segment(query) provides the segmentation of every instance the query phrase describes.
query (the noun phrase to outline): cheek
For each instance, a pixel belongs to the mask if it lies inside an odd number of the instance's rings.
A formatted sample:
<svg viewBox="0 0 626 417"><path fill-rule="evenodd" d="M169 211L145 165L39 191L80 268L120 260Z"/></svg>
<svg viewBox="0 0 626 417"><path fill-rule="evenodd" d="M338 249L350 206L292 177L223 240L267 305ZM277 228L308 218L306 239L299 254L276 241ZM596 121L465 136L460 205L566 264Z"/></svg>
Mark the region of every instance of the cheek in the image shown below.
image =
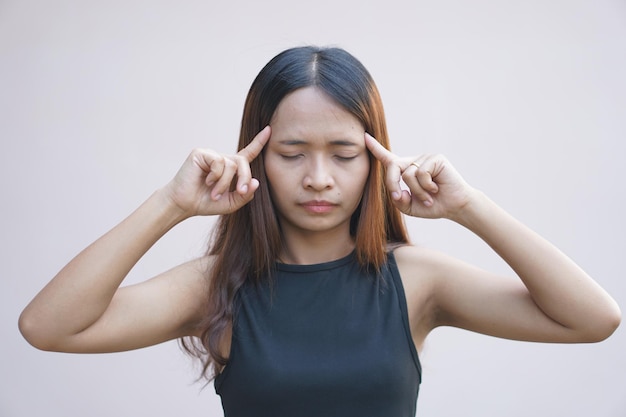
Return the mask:
<svg viewBox="0 0 626 417"><path fill-rule="evenodd" d="M268 154L264 152L263 159L263 163L266 177L268 181L268 182L272 182L276 170L276 166L275 162L272 157Z"/></svg>
<svg viewBox="0 0 626 417"><path fill-rule="evenodd" d="M289 176L285 174L285 169L281 167L280 162L271 157L265 157L264 159L265 173L268 184L272 193L275 191L279 191L286 186L285 184L289 178Z"/></svg>
<svg viewBox="0 0 626 417"><path fill-rule="evenodd" d="M357 180L360 187L360 189L364 187L366 183L370 173L370 162L368 157L360 166L358 171L360 171L354 177L356 182Z"/></svg>
<svg viewBox="0 0 626 417"><path fill-rule="evenodd" d="M341 176L346 180L343 183L343 191L348 192L356 198L360 199L365 189L365 186L369 177L370 169L369 159L364 162L356 166L349 170L350 172L345 173Z"/></svg>

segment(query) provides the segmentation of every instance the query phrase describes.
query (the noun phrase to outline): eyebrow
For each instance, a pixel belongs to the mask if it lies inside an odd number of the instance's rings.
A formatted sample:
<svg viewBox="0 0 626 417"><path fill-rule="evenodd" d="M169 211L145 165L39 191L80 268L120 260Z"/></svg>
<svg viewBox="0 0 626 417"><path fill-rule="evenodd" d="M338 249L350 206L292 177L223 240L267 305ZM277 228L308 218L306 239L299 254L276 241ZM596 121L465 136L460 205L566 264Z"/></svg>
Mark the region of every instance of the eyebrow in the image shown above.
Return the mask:
<svg viewBox="0 0 626 417"><path fill-rule="evenodd" d="M338 146L355 147L359 145L352 141L348 140L334 140L329 142L331 146ZM286 139L278 142L279 144L284 145L305 145L309 143L304 140L296 139Z"/></svg>

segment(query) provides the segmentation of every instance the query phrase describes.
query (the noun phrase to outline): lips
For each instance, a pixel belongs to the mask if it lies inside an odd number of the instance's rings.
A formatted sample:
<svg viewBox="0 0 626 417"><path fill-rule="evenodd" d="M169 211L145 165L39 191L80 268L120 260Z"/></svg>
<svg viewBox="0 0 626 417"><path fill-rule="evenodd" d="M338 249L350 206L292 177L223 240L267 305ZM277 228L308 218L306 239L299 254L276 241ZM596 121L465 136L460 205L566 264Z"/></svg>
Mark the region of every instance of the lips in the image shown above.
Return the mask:
<svg viewBox="0 0 626 417"><path fill-rule="evenodd" d="M322 200L312 200L300 204L304 209L312 213L320 214L329 212L333 210L338 205L336 204Z"/></svg>

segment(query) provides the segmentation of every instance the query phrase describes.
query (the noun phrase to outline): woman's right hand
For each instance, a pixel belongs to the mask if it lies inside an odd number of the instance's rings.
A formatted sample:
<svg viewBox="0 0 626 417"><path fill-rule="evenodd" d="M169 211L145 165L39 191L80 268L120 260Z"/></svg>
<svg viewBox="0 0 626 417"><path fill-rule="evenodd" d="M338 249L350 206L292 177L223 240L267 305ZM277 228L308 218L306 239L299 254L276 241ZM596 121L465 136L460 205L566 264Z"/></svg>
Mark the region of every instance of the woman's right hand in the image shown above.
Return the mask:
<svg viewBox="0 0 626 417"><path fill-rule="evenodd" d="M244 148L234 155L223 155L207 149L196 149L192 151L176 175L164 189L165 193L175 206L183 212L185 217L189 217L197 215L211 215L232 213L251 201L259 184L258 180L251 176L250 164L261 152L271 135L271 128L267 126ZM236 190L230 190L231 183L236 178Z"/></svg>

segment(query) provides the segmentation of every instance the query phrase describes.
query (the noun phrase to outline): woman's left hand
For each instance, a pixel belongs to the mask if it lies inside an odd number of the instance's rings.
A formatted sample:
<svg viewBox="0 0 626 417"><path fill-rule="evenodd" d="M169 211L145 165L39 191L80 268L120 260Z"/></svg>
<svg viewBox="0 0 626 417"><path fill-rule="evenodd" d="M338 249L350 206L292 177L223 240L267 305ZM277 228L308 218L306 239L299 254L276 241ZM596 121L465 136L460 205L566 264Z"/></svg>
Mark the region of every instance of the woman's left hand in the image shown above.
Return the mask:
<svg viewBox="0 0 626 417"><path fill-rule="evenodd" d="M408 215L425 218L445 218L454 219L471 200L474 190L461 176L446 158L441 155L423 155L413 158L399 157L385 148L375 139L366 132L365 137L366 145L375 158L381 162L385 169L385 182L394 203L399 210ZM401 179L409 189L401 189Z"/></svg>

